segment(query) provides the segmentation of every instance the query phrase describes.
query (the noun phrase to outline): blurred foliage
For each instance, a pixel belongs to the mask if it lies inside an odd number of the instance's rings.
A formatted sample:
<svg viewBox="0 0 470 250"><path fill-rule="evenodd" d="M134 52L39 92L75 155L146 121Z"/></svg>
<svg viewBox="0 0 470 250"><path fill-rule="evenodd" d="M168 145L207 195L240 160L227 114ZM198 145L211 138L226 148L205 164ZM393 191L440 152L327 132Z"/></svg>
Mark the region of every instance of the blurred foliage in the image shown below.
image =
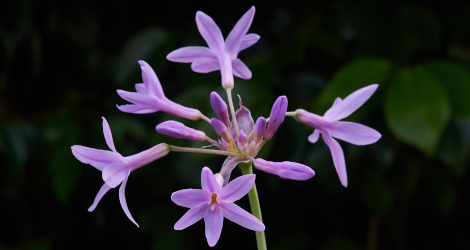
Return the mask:
<svg viewBox="0 0 470 250"><path fill-rule="evenodd" d="M337 97L344 98L356 89L375 83L379 84L378 90L366 104L347 119L375 128L384 136L375 144L362 147L340 142L345 152L349 181L348 189L341 186L333 166L330 153L323 142L311 145L306 139L313 129L287 118L272 140L264 147L259 156L274 161L295 161L311 166L317 175L307 182L293 182L257 171L257 182L268 244L273 249L469 249L470 197L470 25L470 4L466 2L440 3L417 1L382 2L367 0L273 2L255 3L257 11L250 32L261 35L261 41L238 55L253 72L252 80L235 79L234 96L238 94L255 119L260 116L267 117L276 96L287 95L290 110L301 108L323 115ZM199 74L191 71L190 64L171 63L165 58L169 52L184 46L205 46L194 21L196 11L201 10L212 17L226 35L252 3L215 1L211 3L127 1L57 1L7 0L0 3L0 249L80 249L84 248L175 249L207 249L203 223L199 222L183 231L173 231L173 225L187 210L172 204L170 194L181 188L200 188L200 171L204 165L218 171L226 158L217 156L173 153L132 173L126 188L128 207L142 228L136 228L123 213L118 200L117 190L110 190L93 213L86 212L102 184L101 173L91 166L78 162L69 151L72 144L107 149L102 133L101 116L108 118L117 150L124 155L131 155L162 142L180 146L202 147L206 144L169 138L153 130L157 124L170 119L184 122L188 126L204 131L213 139L217 136L206 122L189 121L167 114L136 115L119 112L115 106L126 103L116 93L116 89L134 91L134 84L142 81L138 60L145 60L155 69L167 97L183 105L198 109L209 117L215 117L209 102L210 91L216 91L226 100L220 84L220 73ZM216 247L222 249L252 249L255 244L254 233L226 220L222 236ZM243 198L237 204L248 209L248 199ZM235 170L233 178L241 174Z"/></svg>

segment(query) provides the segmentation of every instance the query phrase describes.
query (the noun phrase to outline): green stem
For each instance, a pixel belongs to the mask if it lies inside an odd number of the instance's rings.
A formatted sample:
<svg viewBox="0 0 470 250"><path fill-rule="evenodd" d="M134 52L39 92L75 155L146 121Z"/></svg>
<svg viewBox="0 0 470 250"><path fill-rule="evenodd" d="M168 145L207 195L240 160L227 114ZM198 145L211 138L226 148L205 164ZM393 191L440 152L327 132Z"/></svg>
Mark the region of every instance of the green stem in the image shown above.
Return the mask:
<svg viewBox="0 0 470 250"><path fill-rule="evenodd" d="M260 205L257 192L256 185L257 184L255 184L248 194L251 208L252 214L256 217L262 222L262 218ZM264 231L255 231L256 235L258 250L267 250L265 235ZM243 174L252 174L252 163L247 163L245 164L241 163L239 165L241 169Z"/></svg>

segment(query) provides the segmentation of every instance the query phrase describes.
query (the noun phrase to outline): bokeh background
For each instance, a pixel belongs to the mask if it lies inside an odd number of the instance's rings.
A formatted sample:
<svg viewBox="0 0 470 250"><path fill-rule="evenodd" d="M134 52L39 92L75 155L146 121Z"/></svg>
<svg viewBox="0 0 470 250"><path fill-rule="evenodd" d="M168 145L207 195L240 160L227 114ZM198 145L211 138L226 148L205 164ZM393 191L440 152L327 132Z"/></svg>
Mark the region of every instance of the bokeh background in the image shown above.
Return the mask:
<svg viewBox="0 0 470 250"><path fill-rule="evenodd" d="M322 140L313 145L306 140L312 129L289 118L285 120L275 137L261 152L261 157L274 161L293 161L308 165L316 171L316 176L307 182L290 181L257 171L257 180L268 245L272 249L470 249L470 174L469 170L470 136L470 3L466 2L392 1L347 0L339 1L199 2L185 3L177 1L58 1L9 0L0 2L0 249L208 249L202 221L182 231L173 231L173 225L187 210L170 202L171 193L181 188L200 188L200 171L204 165L218 171L225 158L216 156L173 153L132 173L125 189L130 210L142 227L138 228L127 219L120 206L116 189L109 191L93 213L86 212L102 184L101 173L92 167L81 163L73 157L70 147L77 144L107 150L102 133L101 116L108 118L118 151L124 155L131 155L163 142L174 145L199 147L205 144L174 139L158 134L154 126L168 119L178 120L215 138L213 130L204 121L192 122L162 112L144 115L121 113L115 105L127 103L117 95L116 88L134 92L134 84L142 81L137 60L145 60L154 68L168 97L183 105L199 109L209 117L215 117L209 102L209 93L214 90L224 96L219 72L200 74L192 72L189 64L171 63L165 57L169 52L187 45L206 45L198 32L194 19L196 11L201 10L213 17L226 37L236 21L254 4L257 12L249 32L260 34L261 41L238 55L254 73L250 81L236 79L234 93L240 95L254 117L268 116L273 102L280 94L289 97L289 111L302 108L322 115L337 96L343 98L360 87L379 82L380 88L365 105L347 119L375 128L383 135L379 142L368 146L356 146L341 142L346 155L349 188L342 187L333 166L329 150ZM216 249L255 249L255 234L225 219L224 228ZM247 197L237 203L249 211Z"/></svg>

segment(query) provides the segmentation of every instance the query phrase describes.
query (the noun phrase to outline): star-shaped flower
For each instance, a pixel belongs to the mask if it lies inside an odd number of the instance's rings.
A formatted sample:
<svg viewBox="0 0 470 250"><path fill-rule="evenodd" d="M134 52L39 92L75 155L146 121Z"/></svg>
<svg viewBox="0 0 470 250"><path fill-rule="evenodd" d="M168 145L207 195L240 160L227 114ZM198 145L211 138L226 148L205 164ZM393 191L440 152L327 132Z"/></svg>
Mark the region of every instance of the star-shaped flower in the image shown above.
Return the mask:
<svg viewBox="0 0 470 250"><path fill-rule="evenodd" d="M194 46L184 47L176 50L167 55L167 59L174 62L192 63L191 67L193 71L200 73L208 73L217 70L221 71L223 89L234 88L233 76L234 75L243 79L251 79L252 73L248 68L241 60L237 58L239 52L251 46L259 40L259 35L255 34L246 34L252 22L255 11L254 5L242 17L237 23L224 42L221 31L211 17L200 11L196 13L196 22L199 31L207 43L209 48L200 46Z"/></svg>
<svg viewBox="0 0 470 250"><path fill-rule="evenodd" d="M373 84L355 91L343 100L337 98L330 109L326 111L323 117L306 111L302 109L295 110L297 114L295 117L296 120L309 126L315 128L314 132L307 138L311 143L315 143L319 138L321 132L323 139L329 148L331 152L336 170L343 186L347 187L348 182L347 179L346 167L343 150L340 145L333 137L357 145L366 145L374 143L381 138L381 134L375 130L364 125L352 122L338 121L349 116L366 102L370 98L377 88L379 84Z"/></svg>
<svg viewBox="0 0 470 250"><path fill-rule="evenodd" d="M128 208L125 195L125 188L130 172L151 162L163 157L169 153L168 145L163 143L157 145L149 149L134 155L126 157L124 157L116 151L109 125L105 118L103 116L103 131L106 142L111 151L95 149L77 145L71 147L73 155L80 161L83 163L91 165L102 172L102 177L105 182L97 194L93 203L88 210L91 212L95 209L102 197L111 189L121 184L119 191L119 197L122 208L127 216L135 225L139 226L133 218Z"/></svg>
<svg viewBox="0 0 470 250"><path fill-rule="evenodd" d="M175 230L182 230L192 225L203 218L205 223L205 233L209 246L214 246L220 237L222 229L224 217L248 229L256 231L264 231L265 227L263 223L257 218L233 203L247 194L253 187L255 180L255 174L249 174L238 177L226 185L222 187L223 178L219 175L217 180L210 168L204 167L201 176L201 183L202 189L185 189L173 193L171 197L172 201L180 206L190 208L175 224Z"/></svg>

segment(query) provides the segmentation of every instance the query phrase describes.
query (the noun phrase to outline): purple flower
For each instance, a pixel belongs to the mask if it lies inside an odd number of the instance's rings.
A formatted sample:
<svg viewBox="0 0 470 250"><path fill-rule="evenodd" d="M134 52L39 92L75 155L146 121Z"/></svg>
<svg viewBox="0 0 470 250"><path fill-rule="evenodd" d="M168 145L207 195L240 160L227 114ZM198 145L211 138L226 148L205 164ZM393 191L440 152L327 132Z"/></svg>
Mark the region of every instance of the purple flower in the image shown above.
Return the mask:
<svg viewBox="0 0 470 250"><path fill-rule="evenodd" d="M230 124L230 121L228 113L227 105L226 104L220 96L219 94L213 91L210 96L210 102L213 109L218 116L221 122L222 122L227 126L231 125Z"/></svg>
<svg viewBox="0 0 470 250"><path fill-rule="evenodd" d="M103 116L103 131L106 142L111 151L95 149L77 145L71 147L73 155L82 163L89 164L102 171L102 176L105 183L98 192L93 203L88 210L91 212L94 210L101 199L109 190L121 184L119 191L119 197L122 208L127 216L135 225L139 226L133 218L127 206L125 195L125 188L130 172L151 162L163 157L169 153L168 145L163 143L155 146L149 149L134 155L126 157L124 157L116 151L109 125L105 118Z"/></svg>
<svg viewBox="0 0 470 250"><path fill-rule="evenodd" d="M319 139L320 133L323 134L323 139L329 148L331 152L336 170L343 186L347 187L347 179L346 168L343 150L338 142L332 137L357 145L366 145L374 143L381 138L381 134L375 130L364 125L352 122L338 121L347 117L364 104L370 98L377 88L378 84L373 84L360 89L347 96L344 100L337 98L330 109L325 113L323 117L308 112L302 109L295 110L297 114L295 117L296 120L309 126L315 128L314 133L307 138L311 143L315 143Z"/></svg>
<svg viewBox="0 0 470 250"><path fill-rule="evenodd" d="M191 120L198 120L203 116L199 110L189 108L173 102L165 97L162 87L153 69L144 61L140 60L139 63L141 65L142 73L143 83L134 84L137 92L130 92L121 90L117 90L118 94L124 99L134 104L132 104L117 106L123 112L139 114L153 113L158 111L162 111L168 113Z"/></svg>
<svg viewBox="0 0 470 250"><path fill-rule="evenodd" d="M196 22L199 31L207 43L209 48L200 46L196 46L184 47L176 50L167 55L167 59L174 62L192 63L191 67L193 71L200 73L208 73L217 70L221 70L222 81L222 85L224 89L228 88L232 89L234 85L233 80L233 75L245 79L251 79L252 73L244 63L237 58L239 52L251 46L258 41L260 37L255 34L246 34L250 26L254 16L255 10L254 6L247 11L237 23L224 42L221 31L212 18L199 10L196 15Z"/></svg>
<svg viewBox="0 0 470 250"><path fill-rule="evenodd" d="M280 125L284 120L287 109L288 103L286 96L280 96L275 102L273 105L269 119L270 119L266 130L264 134L264 138L267 140L271 139L276 131Z"/></svg>
<svg viewBox="0 0 470 250"><path fill-rule="evenodd" d="M254 126L254 139L257 144L262 138L265 132L266 128L266 119L263 117L259 117L256 122Z"/></svg>
<svg viewBox="0 0 470 250"><path fill-rule="evenodd" d="M172 201L176 204L183 207L190 208L175 224L175 230L182 230L192 225L203 218L205 223L205 233L209 246L214 246L220 237L222 229L224 217L248 229L256 231L264 231L265 227L261 221L232 202L238 200L247 194L253 187L255 180L255 175L249 174L238 177L225 186L221 187L222 183L220 177L218 182L210 168L204 167L201 176L201 182L202 190L198 189L185 189L173 193L171 197Z"/></svg>
<svg viewBox="0 0 470 250"><path fill-rule="evenodd" d="M171 137L179 139L185 139L199 141L205 141L206 137L205 133L201 131L190 128L179 122L169 120L171 121L166 121L156 126L156 129L159 133L164 134Z"/></svg>
<svg viewBox="0 0 470 250"><path fill-rule="evenodd" d="M252 159L255 167L260 170L264 171L268 173L274 174L284 179L289 179L301 181L307 180L313 177L315 174L313 170L307 166L298 163L286 161L282 162L275 162L267 161L258 157L257 159Z"/></svg>

